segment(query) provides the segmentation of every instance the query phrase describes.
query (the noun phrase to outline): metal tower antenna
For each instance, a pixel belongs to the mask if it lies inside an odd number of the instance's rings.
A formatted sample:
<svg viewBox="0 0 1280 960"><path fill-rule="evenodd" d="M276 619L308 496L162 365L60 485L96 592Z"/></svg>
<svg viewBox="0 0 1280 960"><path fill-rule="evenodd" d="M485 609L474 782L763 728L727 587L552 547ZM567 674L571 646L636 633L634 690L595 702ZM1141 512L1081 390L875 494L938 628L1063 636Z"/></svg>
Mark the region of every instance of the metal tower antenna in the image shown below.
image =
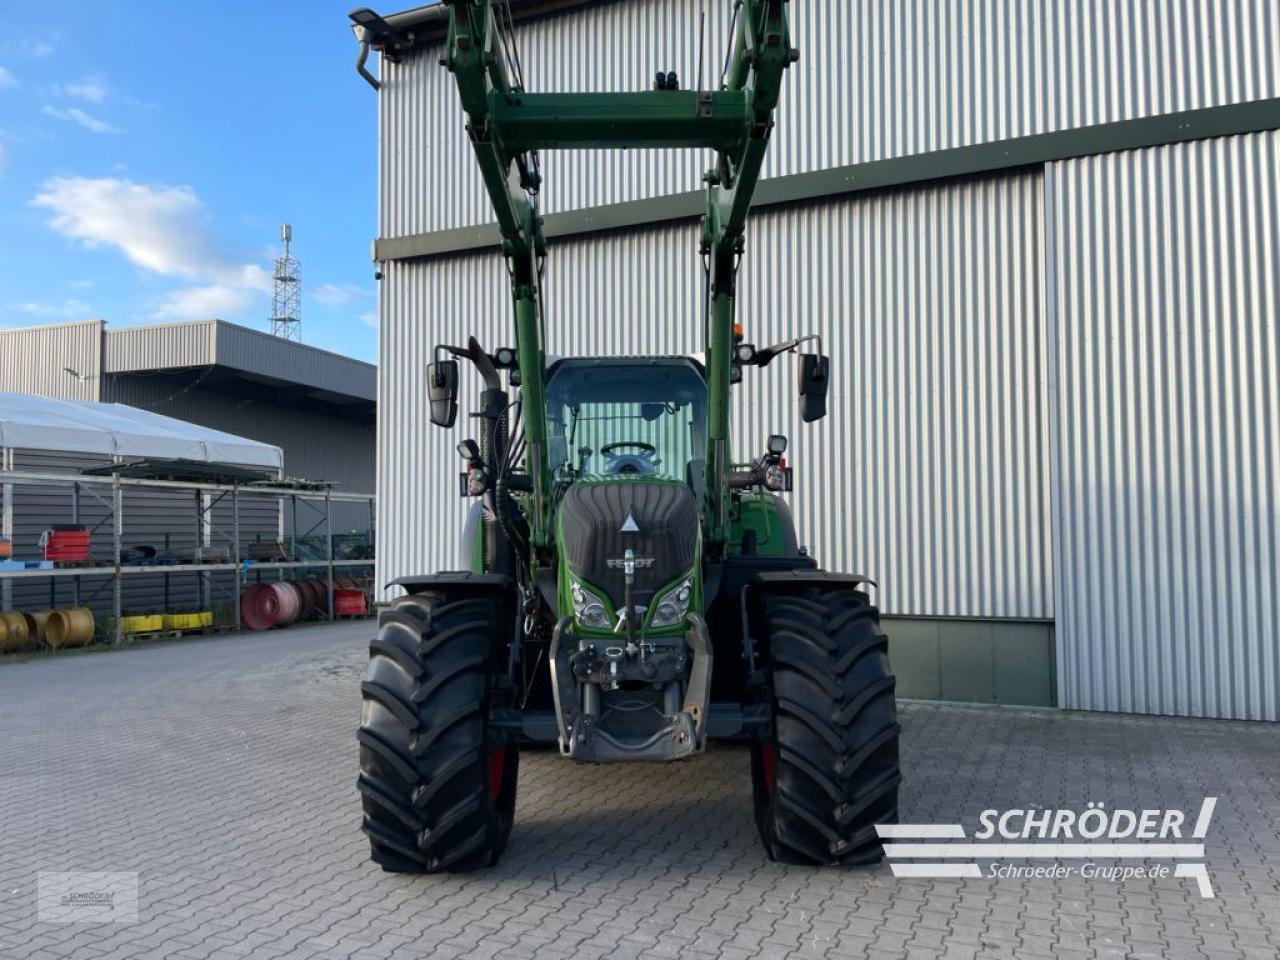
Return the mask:
<svg viewBox="0 0 1280 960"><path fill-rule="evenodd" d="M270 329L272 334L283 339L301 342L301 321L300 317L301 295L301 273L299 260L291 255L290 248L292 229L290 224L284 222L279 230L283 246L282 255L274 260L272 305L270 320Z"/></svg>

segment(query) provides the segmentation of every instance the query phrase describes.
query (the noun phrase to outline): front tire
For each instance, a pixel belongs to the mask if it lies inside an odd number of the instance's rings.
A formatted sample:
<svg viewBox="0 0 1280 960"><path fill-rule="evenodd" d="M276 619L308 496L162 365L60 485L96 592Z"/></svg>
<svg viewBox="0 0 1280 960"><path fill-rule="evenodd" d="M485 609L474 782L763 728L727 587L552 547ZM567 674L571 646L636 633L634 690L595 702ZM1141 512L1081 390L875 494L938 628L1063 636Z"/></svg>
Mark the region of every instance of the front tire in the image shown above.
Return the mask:
<svg viewBox="0 0 1280 960"><path fill-rule="evenodd" d="M767 592L762 600L774 721L773 735L751 749L755 821L771 859L794 864L847 865L878 862L883 855L875 825L897 823L899 728L894 697L895 681L889 665L886 636L880 626L878 612L862 590L805 586Z"/></svg>
<svg viewBox="0 0 1280 960"><path fill-rule="evenodd" d="M370 839L372 859L388 871L425 873L493 866L504 849L513 823L519 757L515 747L491 742L489 726L491 658L510 633L493 598L434 590L399 598L382 615L362 689L359 786L364 810L363 829Z"/></svg>

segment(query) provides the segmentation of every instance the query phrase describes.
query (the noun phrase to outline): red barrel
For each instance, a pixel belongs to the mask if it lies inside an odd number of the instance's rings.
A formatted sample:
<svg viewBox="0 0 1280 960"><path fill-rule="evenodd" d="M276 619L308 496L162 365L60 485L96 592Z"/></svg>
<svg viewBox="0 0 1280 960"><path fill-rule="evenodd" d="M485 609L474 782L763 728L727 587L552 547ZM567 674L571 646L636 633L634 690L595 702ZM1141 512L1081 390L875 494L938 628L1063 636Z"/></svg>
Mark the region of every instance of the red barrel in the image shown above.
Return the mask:
<svg viewBox="0 0 1280 960"><path fill-rule="evenodd" d="M366 613L365 592L359 589L334 589L334 613L338 615L362 615Z"/></svg>
<svg viewBox="0 0 1280 960"><path fill-rule="evenodd" d="M285 626L293 623L300 617L303 611L303 600L301 592L292 582L286 581L270 585L275 592L279 606L276 619L276 625Z"/></svg>
<svg viewBox="0 0 1280 960"><path fill-rule="evenodd" d="M327 588L324 581L317 579L309 579L301 582L308 600L308 614L314 614L320 612L327 613Z"/></svg>
<svg viewBox="0 0 1280 960"><path fill-rule="evenodd" d="M311 606L310 593L303 580L290 580L285 582L296 592L298 600L298 609L297 613L293 618L294 621L305 618L311 613Z"/></svg>
<svg viewBox="0 0 1280 960"><path fill-rule="evenodd" d="M279 613L279 597L269 583L253 583L246 586L241 592L239 601L241 622L244 627L251 630L265 630L275 626Z"/></svg>

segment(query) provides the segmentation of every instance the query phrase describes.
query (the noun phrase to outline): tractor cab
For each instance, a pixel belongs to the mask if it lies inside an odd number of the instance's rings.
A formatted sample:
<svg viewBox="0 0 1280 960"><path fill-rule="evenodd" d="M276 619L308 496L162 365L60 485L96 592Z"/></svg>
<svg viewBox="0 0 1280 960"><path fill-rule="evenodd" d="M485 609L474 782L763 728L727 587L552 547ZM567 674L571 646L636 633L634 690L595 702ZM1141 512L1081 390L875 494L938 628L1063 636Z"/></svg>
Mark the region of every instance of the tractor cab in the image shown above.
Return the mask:
<svg viewBox="0 0 1280 960"><path fill-rule="evenodd" d="M549 366L546 383L546 426L549 469L558 486L586 479L662 479L691 483L705 465L707 387L701 364L682 357L636 357L632 358L581 358L557 360Z"/></svg>

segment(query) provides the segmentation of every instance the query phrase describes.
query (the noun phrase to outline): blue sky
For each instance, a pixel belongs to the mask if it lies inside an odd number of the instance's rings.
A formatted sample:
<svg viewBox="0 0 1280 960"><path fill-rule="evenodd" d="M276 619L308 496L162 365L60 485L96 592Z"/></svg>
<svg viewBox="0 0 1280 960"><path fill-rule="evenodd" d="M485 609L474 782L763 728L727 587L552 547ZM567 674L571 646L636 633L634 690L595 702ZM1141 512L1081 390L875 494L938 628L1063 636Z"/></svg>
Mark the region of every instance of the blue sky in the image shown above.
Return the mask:
<svg viewBox="0 0 1280 960"><path fill-rule="evenodd" d="M294 251L303 264L303 341L363 359L375 359L375 286L368 247L375 230L376 96L353 72L355 46L344 15L355 0L222 0L217 3L50 0L41 4L0 6L0 328L99 317L116 326L215 317L265 329L269 307L269 274L282 220L294 224Z"/></svg>

